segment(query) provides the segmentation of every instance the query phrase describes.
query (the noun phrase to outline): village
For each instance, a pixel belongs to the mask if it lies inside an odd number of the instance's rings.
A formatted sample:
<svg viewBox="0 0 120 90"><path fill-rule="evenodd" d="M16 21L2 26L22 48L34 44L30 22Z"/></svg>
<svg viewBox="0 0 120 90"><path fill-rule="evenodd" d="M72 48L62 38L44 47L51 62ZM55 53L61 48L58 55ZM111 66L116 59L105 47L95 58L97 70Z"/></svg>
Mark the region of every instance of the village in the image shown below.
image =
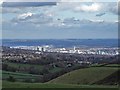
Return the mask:
<svg viewBox="0 0 120 90"><path fill-rule="evenodd" d="M97 48L99 47L91 48L83 48L74 46L69 48L67 48L61 47L63 48L60 47L58 48L51 45L45 45L41 46L21 46L9 47L12 48L22 49L29 50L35 50L37 54L38 53L39 54L43 52L52 52L63 53L67 53L80 54L84 54L89 55L87 54L100 55L111 55L112 56L120 54L119 53L119 49L115 47L116 48Z"/></svg>

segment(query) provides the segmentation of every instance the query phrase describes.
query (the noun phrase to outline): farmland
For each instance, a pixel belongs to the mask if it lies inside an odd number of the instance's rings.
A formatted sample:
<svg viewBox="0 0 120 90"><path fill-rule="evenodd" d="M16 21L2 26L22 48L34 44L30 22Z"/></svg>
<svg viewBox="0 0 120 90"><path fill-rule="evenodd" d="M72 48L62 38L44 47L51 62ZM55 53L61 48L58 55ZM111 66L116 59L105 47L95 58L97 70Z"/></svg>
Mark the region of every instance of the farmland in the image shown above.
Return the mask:
<svg viewBox="0 0 120 90"><path fill-rule="evenodd" d="M89 67L91 68L86 68L73 71L65 74L48 82L42 83L29 83L31 82L27 83L26 81L26 83L22 81L21 83L21 79L32 79L33 81L41 77L40 76L40 75L24 74L20 73L16 73L4 71L3 72L4 77L3 78L9 77L10 75L17 79L19 81L14 82L10 82L5 80L3 82L3 89L4 87L11 88L29 88L27 87L32 88L117 88L118 86L118 84L114 85L97 84L95 83L97 82L104 79L105 78L118 71L118 68L114 67ZM19 85L19 87L15 87L17 86Z"/></svg>
<svg viewBox="0 0 120 90"><path fill-rule="evenodd" d="M28 83L14 82L3 81L3 88L88 88L88 89L89 90L89 88L97 88L101 88L101 90L104 88L109 88L118 90L117 89L117 87L115 86L109 86L105 85L107 86L103 85L82 85L68 84L50 84L46 83L48 84L44 83L33 83L35 84L31 83Z"/></svg>
<svg viewBox="0 0 120 90"><path fill-rule="evenodd" d="M103 79L107 77L118 70L118 68L108 67L90 67L92 68L88 68L76 70L69 73L63 75L57 78L50 81L49 83L62 83L67 84L65 83L70 84L89 84L87 85L95 84L95 82L96 82Z"/></svg>

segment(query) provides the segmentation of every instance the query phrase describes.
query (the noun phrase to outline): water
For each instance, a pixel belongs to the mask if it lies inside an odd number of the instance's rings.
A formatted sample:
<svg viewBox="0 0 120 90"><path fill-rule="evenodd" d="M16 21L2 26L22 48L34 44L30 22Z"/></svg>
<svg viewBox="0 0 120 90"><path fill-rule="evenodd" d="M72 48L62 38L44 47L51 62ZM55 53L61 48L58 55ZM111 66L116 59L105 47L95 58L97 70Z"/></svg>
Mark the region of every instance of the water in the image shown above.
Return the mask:
<svg viewBox="0 0 120 90"><path fill-rule="evenodd" d="M118 40L116 39L30 39L32 40L26 39L3 39L2 41L2 45L5 46L35 46L48 45L52 45L56 47L71 47L75 46L84 47L118 47Z"/></svg>

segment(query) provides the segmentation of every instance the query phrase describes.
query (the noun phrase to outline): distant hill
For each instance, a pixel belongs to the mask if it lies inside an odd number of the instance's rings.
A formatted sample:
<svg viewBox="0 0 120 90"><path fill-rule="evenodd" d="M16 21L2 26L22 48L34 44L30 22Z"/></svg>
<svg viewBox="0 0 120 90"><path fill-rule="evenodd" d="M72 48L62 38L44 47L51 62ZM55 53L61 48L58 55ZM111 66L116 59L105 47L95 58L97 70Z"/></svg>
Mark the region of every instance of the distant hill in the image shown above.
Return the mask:
<svg viewBox="0 0 120 90"><path fill-rule="evenodd" d="M111 75L116 72L117 72L118 68L110 67L90 67L92 68L88 68L76 70L69 73L63 75L59 77L48 82L49 83L54 83L69 84L73 84L88 85L94 84L98 83L96 84L102 84L102 83L98 81L100 81ZM107 78L107 82L105 83L109 82Z"/></svg>
<svg viewBox="0 0 120 90"><path fill-rule="evenodd" d="M3 39L2 41L2 45L5 46L32 46L47 45L52 45L56 47L71 47L75 46L84 47L117 47L118 45L118 39Z"/></svg>

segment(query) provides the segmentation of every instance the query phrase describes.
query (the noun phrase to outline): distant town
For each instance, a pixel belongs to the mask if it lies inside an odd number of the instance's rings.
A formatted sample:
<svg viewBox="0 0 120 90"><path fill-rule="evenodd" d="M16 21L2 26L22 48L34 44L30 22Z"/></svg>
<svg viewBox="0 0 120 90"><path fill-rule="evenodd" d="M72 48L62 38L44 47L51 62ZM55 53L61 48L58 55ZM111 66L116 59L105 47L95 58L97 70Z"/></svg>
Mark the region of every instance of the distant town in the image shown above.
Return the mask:
<svg viewBox="0 0 120 90"><path fill-rule="evenodd" d="M63 53L78 54L86 54L89 55L87 54L98 55L111 55L112 56L120 54L119 53L119 48L118 47L110 48L100 48L94 47L96 48L90 48L76 47L76 46L69 48L57 48L51 45L45 45L41 46L17 46L11 47L9 48L21 49L28 50L32 50L37 51L34 53L40 54L44 52L52 52Z"/></svg>

